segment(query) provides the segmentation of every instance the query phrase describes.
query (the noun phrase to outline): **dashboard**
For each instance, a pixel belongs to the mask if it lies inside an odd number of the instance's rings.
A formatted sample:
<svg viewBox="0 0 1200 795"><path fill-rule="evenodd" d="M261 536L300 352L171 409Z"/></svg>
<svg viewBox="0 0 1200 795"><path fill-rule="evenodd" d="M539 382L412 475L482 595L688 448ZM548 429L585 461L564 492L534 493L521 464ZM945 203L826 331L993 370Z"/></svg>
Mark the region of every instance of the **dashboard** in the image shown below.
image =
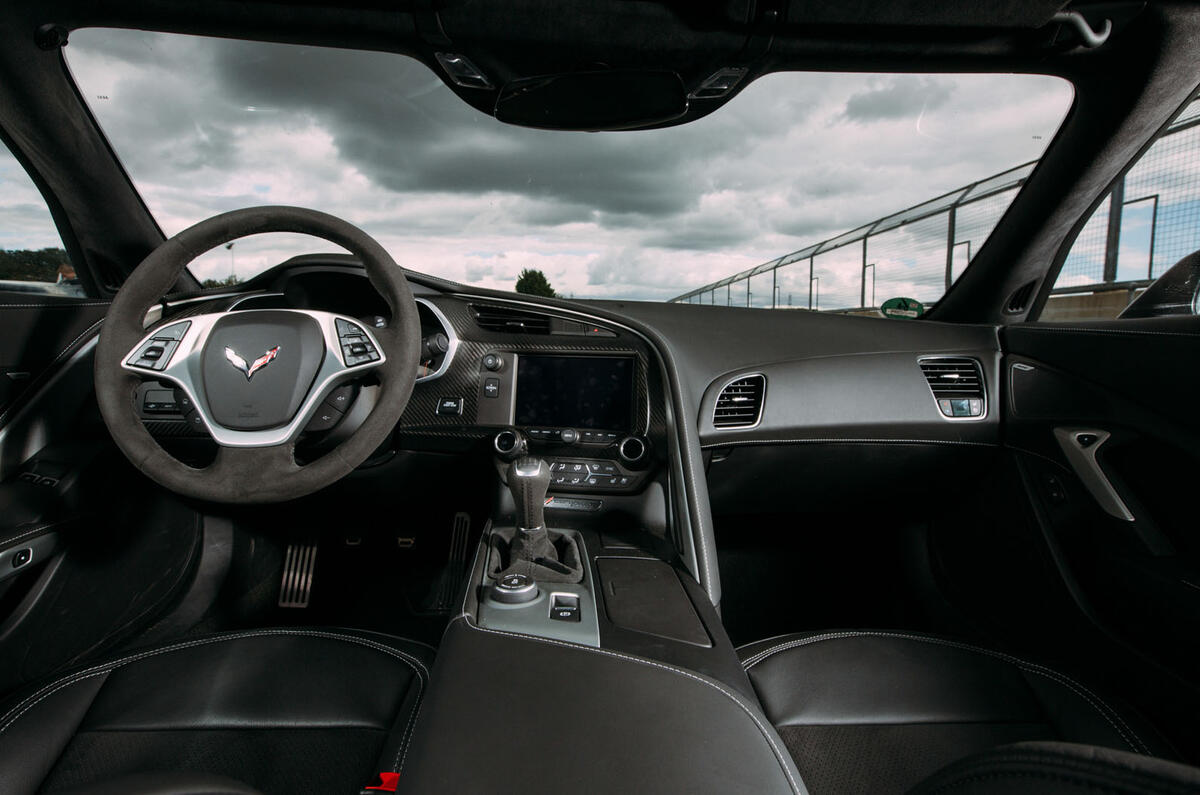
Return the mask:
<svg viewBox="0 0 1200 795"><path fill-rule="evenodd" d="M853 493L852 484L871 479L878 499L917 493L974 470L999 445L1001 360L994 329L818 314L648 303L590 302L567 308L514 294L510 297L416 276L409 278L421 317L421 355L413 393L388 445L390 451L505 454L523 448L550 461L553 471L552 494L585 511L599 508L590 498L641 495L655 479L665 487L671 449L686 435L692 438L693 473L708 480L707 498L718 511L837 503L840 492L822 475L831 473ZM240 287L236 295L199 297L166 307L165 318L205 312L273 308L324 310L357 318L369 326L388 323L387 308L353 260L317 255L292 259ZM345 439L369 415L375 388L369 380L341 387L326 399L297 442L297 460L312 460ZM167 385L150 383L137 396L145 427L179 457L201 466L213 450L205 445L205 433ZM957 370L973 383L973 394L943 394L932 370ZM746 408L736 401L749 401L755 411L747 422L728 421ZM814 475L786 481L772 475L783 470ZM669 414L686 417L685 428L667 427ZM933 475L914 485L905 475L918 470ZM667 360L676 383L668 392Z"/></svg>
<svg viewBox="0 0 1200 795"><path fill-rule="evenodd" d="M553 490L567 495L640 493L652 478L655 452L665 449L665 409L661 374L652 365L651 348L640 335L618 324L513 300L443 292L412 282L422 327L416 384L389 447L410 451L483 449L500 457L525 448L550 461ZM264 274L236 296L215 297L168 307L163 317L171 319L209 312L291 308L326 311L357 318L372 328L388 324L388 310L359 268L313 258L286 264ZM170 384L150 382L142 386L136 399L145 427L174 453L197 466L205 464L210 454L206 429ZM369 378L334 389L307 424L296 447L298 460L313 459L348 437L370 412L376 387ZM496 448L500 432L515 434L512 449Z"/></svg>

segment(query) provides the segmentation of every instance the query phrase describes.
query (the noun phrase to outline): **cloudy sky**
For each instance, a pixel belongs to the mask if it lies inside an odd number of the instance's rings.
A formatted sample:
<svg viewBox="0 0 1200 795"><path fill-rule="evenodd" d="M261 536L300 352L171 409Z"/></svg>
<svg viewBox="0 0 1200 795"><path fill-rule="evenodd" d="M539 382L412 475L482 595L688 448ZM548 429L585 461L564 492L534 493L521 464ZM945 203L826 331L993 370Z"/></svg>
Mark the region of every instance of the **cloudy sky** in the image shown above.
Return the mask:
<svg viewBox="0 0 1200 795"><path fill-rule="evenodd" d="M120 31L75 32L66 53L72 72L152 212L168 235L217 212L257 204L302 204L339 215L371 232L406 267L464 282L510 290L521 268L541 268L561 293L579 296L664 299L1041 155L1071 102L1071 87L1053 78L1026 76L896 76L779 74L760 79L719 112L689 125L659 131L590 134L535 131L504 125L460 102L422 65L405 57ZM294 253L331 249L319 241L271 235L206 255L193 268L201 278L252 274Z"/></svg>

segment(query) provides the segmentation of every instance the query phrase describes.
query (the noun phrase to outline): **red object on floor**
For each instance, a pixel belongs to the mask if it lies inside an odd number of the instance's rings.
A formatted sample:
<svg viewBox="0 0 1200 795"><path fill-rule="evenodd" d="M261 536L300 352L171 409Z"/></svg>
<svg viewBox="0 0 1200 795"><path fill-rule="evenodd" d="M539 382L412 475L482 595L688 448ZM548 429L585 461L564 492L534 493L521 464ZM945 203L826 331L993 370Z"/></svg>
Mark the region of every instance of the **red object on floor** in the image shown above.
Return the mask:
<svg viewBox="0 0 1200 795"><path fill-rule="evenodd" d="M398 772L383 772L378 775L380 784L365 787L364 790L370 791L387 792L393 793L397 791L400 775Z"/></svg>

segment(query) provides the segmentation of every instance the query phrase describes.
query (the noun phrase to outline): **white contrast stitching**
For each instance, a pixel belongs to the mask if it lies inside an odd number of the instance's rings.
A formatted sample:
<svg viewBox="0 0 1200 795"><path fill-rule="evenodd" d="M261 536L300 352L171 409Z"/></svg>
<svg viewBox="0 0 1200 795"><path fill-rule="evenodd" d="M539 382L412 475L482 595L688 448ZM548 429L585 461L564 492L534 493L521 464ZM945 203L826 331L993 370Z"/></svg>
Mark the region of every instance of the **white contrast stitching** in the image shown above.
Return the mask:
<svg viewBox="0 0 1200 795"><path fill-rule="evenodd" d="M19 541L24 538L65 523L56 521L37 527L15 536L8 538L0 539L0 547L4 547Z"/></svg>
<svg viewBox="0 0 1200 795"><path fill-rule="evenodd" d="M428 671L419 660L399 650L360 637L327 632L304 630L264 630L205 638L128 656L119 660L98 665L71 675L62 680L50 683L15 706L0 719L0 736L24 714L46 698L64 688L100 674L109 672L129 663L179 650L237 639L276 636L299 636L318 637L356 644L388 654L406 663L413 669L418 681L418 704L421 697Z"/></svg>
<svg viewBox="0 0 1200 795"><path fill-rule="evenodd" d="M86 328L61 350L59 354L52 361L50 366L54 365L74 347L81 339L99 326L104 322L104 318L100 318Z"/></svg>
<svg viewBox="0 0 1200 795"><path fill-rule="evenodd" d="M104 318L100 318L88 327L74 339L48 364L41 371L38 376L39 378L55 366L76 344L82 338L98 326L103 323ZM25 404L22 402L17 402L0 414L0 424L3 424L9 415L20 406ZM23 390L18 397L25 395Z"/></svg>
<svg viewBox="0 0 1200 795"><path fill-rule="evenodd" d="M857 438L835 438L738 439L726 441L705 443L701 445L702 449L720 448L735 446L775 444L804 444L808 443L835 444L904 444L913 445L920 444L989 447L999 447L999 444L986 442L928 439Z"/></svg>
<svg viewBox="0 0 1200 795"><path fill-rule="evenodd" d="M796 782L787 763L790 757L783 754L763 724L750 708L737 696L716 682L685 670L651 660L624 654L619 652L530 635L486 628L475 625L465 612L454 620L461 618L470 630L505 636L608 656L674 673L716 689L732 701L751 719L770 746L791 786L793 791L798 794L806 792Z"/></svg>
<svg viewBox="0 0 1200 795"><path fill-rule="evenodd" d="M1074 692L1090 705L1107 721L1130 748L1137 752L1149 755L1150 751L1141 739L1124 721L1119 714L1081 684L1060 673L1039 665L999 652L952 641L902 633L876 632L842 632L811 636L776 645L754 655L742 662L746 671L773 655L782 651L821 641L854 637L892 637L946 646L989 656L1009 663L1028 672L1037 674L1063 685Z"/></svg>
<svg viewBox="0 0 1200 795"><path fill-rule="evenodd" d="M410 718L405 730L405 735L401 746L397 751L397 759L393 764L393 772L401 772L406 761L408 750L411 744L412 732L423 702L421 698L421 694L419 691L417 700L411 713Z"/></svg>
<svg viewBox="0 0 1200 795"><path fill-rule="evenodd" d="M1019 330L1026 332L1046 333L1108 334L1112 335L1139 336L1170 336L1188 338L1200 338L1200 334L1188 332L1176 332L1134 329L1110 329L1063 327L1026 327Z"/></svg>
<svg viewBox="0 0 1200 795"><path fill-rule="evenodd" d="M52 303L46 303L42 304L36 303L11 304L5 303L0 303L0 309L13 308L34 308L45 309L74 308L88 306L106 306L110 303L106 301L95 301L92 302Z"/></svg>

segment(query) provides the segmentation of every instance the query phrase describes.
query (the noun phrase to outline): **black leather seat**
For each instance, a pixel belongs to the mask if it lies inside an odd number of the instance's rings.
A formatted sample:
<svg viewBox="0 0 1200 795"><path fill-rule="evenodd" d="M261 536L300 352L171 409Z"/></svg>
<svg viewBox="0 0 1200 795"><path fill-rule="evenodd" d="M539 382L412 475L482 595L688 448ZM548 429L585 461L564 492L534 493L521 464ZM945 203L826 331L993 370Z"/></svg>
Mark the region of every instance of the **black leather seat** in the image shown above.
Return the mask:
<svg viewBox="0 0 1200 795"><path fill-rule="evenodd" d="M739 650L745 668L765 710L792 755L811 793L904 792L951 762L1004 744L1025 741L1061 741L1106 747L1132 753L1174 756L1162 740L1142 721L1109 705L1088 689L1058 672L1003 654L939 638L905 633L844 631L785 636L754 643Z"/></svg>
<svg viewBox="0 0 1200 795"><path fill-rule="evenodd" d="M0 792L11 794L70 790L144 792L184 791L318 793L357 792L383 772L399 772L427 681L433 650L421 644L376 634L337 630L277 629L215 635L137 652L67 674L11 700L0 713Z"/></svg>

